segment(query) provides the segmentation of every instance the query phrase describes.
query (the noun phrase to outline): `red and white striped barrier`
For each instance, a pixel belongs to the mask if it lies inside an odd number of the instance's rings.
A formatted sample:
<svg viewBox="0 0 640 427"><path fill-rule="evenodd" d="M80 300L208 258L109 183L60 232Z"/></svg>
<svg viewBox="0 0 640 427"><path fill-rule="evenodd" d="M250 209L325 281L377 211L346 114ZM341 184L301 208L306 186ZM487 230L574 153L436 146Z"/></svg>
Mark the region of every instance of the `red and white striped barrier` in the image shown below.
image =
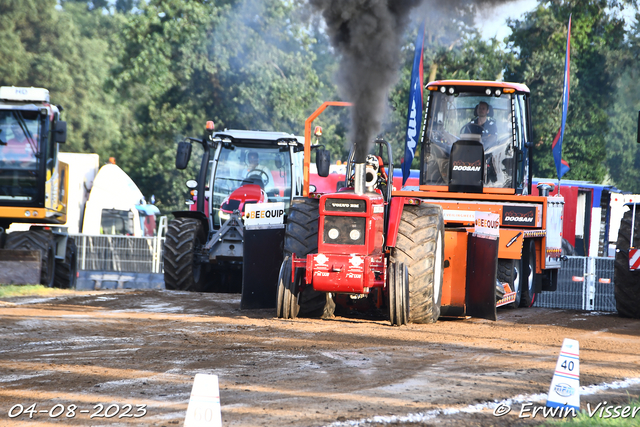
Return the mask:
<svg viewBox="0 0 640 427"><path fill-rule="evenodd" d="M629 251L629 267L631 271L637 270L640 269L640 248L630 248Z"/></svg>

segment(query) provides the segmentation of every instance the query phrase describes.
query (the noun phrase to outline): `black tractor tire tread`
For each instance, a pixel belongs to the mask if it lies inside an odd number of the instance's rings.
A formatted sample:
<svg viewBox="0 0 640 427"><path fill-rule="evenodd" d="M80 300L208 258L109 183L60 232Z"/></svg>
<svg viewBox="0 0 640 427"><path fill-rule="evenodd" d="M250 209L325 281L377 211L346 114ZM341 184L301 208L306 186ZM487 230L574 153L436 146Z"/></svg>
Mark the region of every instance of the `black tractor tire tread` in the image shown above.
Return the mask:
<svg viewBox="0 0 640 427"><path fill-rule="evenodd" d="M521 297L519 307L530 308L535 300L535 295L529 288L529 284L528 279L531 269L533 269L533 279L535 283L535 270L537 261L535 255L535 242L532 238L524 241L522 255L522 280L520 284ZM533 254L533 266L529 265L529 257L532 252Z"/></svg>
<svg viewBox="0 0 640 427"><path fill-rule="evenodd" d="M296 284L301 280L302 280L301 273L297 272L296 276L294 281L289 280L286 282L287 286L285 289L285 302L287 309L287 314L289 319L293 319L297 318L300 311L299 296L299 292Z"/></svg>
<svg viewBox="0 0 640 427"><path fill-rule="evenodd" d="M408 271L406 267L403 263L398 264L394 263L390 263L388 270L389 298L389 306L390 322L392 326L401 326L407 324L409 320L408 308L409 304L408 297Z"/></svg>
<svg viewBox="0 0 640 427"><path fill-rule="evenodd" d="M307 198L295 198L292 203L287 221L284 248L286 252L294 254L298 257L302 257L308 254L317 252L319 219L319 200Z"/></svg>
<svg viewBox="0 0 640 427"><path fill-rule="evenodd" d="M281 284L281 280L279 279L276 296L276 318L284 318L284 286L285 285Z"/></svg>
<svg viewBox="0 0 640 427"><path fill-rule="evenodd" d="M28 231L13 232L7 235L5 246L6 249L21 250L40 250L41 254L41 272L40 283L45 286L52 287L55 276L55 258L53 261L49 260L49 256L55 256L55 251L53 238L53 234L49 231L40 230L36 231L30 230Z"/></svg>
<svg viewBox="0 0 640 427"><path fill-rule="evenodd" d="M409 273L409 323L435 323L440 315L440 301L434 302L434 276L438 233L442 232L442 251L444 246L444 231L442 206L436 205L424 204L416 206L405 204L399 227L396 244L389 262L403 263L407 266ZM439 298L443 295L440 289ZM442 265L439 271L443 271ZM442 285L442 279L438 282Z"/></svg>
<svg viewBox="0 0 640 427"><path fill-rule="evenodd" d="M73 238L68 237L66 247L65 256L65 260L56 260L54 287L65 289L75 289L77 277L77 247Z"/></svg>
<svg viewBox="0 0 640 427"><path fill-rule="evenodd" d="M295 198L292 202L286 225L284 245L285 255L294 254L298 258L303 258L312 253L317 253L319 221L319 200L310 198ZM299 308L298 315L306 317L330 317L333 313L331 308L325 309L325 305L329 305L329 301L324 292L319 292L314 290L310 287L306 287L297 297Z"/></svg>
<svg viewBox="0 0 640 427"><path fill-rule="evenodd" d="M278 282L276 306L276 317L286 319L295 319L298 315L299 312L298 295L295 282L292 282L291 277L291 260L290 256L286 256L283 261L279 274ZM297 276L295 280L300 280Z"/></svg>
<svg viewBox="0 0 640 427"><path fill-rule="evenodd" d="M177 218L169 222L165 241L164 252L164 268L165 288L171 290L178 290L199 292L203 290L206 280L206 266L202 264L199 280L194 281L194 251L197 243L204 244L206 237L200 221L193 218Z"/></svg>
<svg viewBox="0 0 640 427"><path fill-rule="evenodd" d="M520 262L520 260L506 259L498 259L497 278L501 284L507 282L511 288L511 290L517 292L516 298L513 303L504 306L510 308L515 308L519 307L521 295L521 290L520 283L516 284L515 281L516 280L514 271L515 263ZM517 278L518 282L521 278ZM522 272L522 267L520 271Z"/></svg>
<svg viewBox="0 0 640 427"><path fill-rule="evenodd" d="M629 268L629 253L630 243L632 210L625 212L621 220L616 247L616 254L614 264L614 295L616 302L616 308L620 317L636 318L640 318L640 270L632 271ZM640 205L636 209L636 214L634 232L634 242L640 241Z"/></svg>
<svg viewBox="0 0 640 427"><path fill-rule="evenodd" d="M513 279L513 260L509 259L498 259L498 268L497 273L498 279L501 283L503 282L507 282L511 284L511 282Z"/></svg>

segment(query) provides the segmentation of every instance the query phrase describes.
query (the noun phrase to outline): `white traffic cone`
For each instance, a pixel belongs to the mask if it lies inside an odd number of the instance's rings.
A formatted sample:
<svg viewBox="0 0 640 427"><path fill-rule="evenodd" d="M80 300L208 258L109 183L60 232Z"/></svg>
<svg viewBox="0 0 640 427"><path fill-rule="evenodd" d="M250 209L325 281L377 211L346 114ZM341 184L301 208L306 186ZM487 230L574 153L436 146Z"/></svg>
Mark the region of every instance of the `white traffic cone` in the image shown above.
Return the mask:
<svg viewBox="0 0 640 427"><path fill-rule="evenodd" d="M221 413L219 387L217 375L200 374L196 374L194 381L185 419L184 427L221 427Z"/></svg>
<svg viewBox="0 0 640 427"><path fill-rule="evenodd" d="M579 361L579 342L576 340L565 338L561 350L550 387L546 406L551 407L566 408L567 411L573 408L577 413L580 409Z"/></svg>

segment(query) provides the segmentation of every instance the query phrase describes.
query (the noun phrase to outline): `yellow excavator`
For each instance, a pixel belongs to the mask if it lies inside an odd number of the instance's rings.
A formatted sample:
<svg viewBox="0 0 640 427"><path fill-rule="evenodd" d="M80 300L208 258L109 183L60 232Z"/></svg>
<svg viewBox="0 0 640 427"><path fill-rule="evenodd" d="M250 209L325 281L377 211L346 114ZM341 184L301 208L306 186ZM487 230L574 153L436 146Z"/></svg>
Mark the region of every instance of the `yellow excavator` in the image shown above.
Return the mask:
<svg viewBox="0 0 640 427"><path fill-rule="evenodd" d="M50 103L49 91L45 88L2 86L0 90L0 284L42 284L49 287L74 288L77 276L77 251L75 243L68 235L66 228L59 226L66 223L68 187L68 165L58 160L59 144L65 143L67 131L66 122L59 119L62 108ZM6 232L13 223L18 231Z"/></svg>

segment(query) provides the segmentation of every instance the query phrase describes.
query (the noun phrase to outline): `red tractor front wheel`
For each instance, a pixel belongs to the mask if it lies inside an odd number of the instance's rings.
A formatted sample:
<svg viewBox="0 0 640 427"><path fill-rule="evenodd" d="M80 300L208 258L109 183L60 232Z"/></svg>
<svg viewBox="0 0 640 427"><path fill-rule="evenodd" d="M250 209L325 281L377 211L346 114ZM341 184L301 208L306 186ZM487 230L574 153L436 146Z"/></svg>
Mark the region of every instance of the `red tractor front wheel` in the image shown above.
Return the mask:
<svg viewBox="0 0 640 427"><path fill-rule="evenodd" d="M390 264L404 264L408 270L408 287L409 291L408 302L408 322L415 323L435 323L440 315L444 265L444 224L442 207L438 205L423 204L421 205L408 205L404 207L399 227L396 245L391 254Z"/></svg>
<svg viewBox="0 0 640 427"><path fill-rule="evenodd" d="M292 262L290 256L286 256L281 266L278 282L276 308L276 315L278 318L291 319L297 318L300 308L298 301L298 293L296 287L296 281L292 279Z"/></svg>
<svg viewBox="0 0 640 427"><path fill-rule="evenodd" d="M409 320L409 281L408 270L404 263L390 263L387 274L388 280L389 313L391 325L396 326L407 324Z"/></svg>

